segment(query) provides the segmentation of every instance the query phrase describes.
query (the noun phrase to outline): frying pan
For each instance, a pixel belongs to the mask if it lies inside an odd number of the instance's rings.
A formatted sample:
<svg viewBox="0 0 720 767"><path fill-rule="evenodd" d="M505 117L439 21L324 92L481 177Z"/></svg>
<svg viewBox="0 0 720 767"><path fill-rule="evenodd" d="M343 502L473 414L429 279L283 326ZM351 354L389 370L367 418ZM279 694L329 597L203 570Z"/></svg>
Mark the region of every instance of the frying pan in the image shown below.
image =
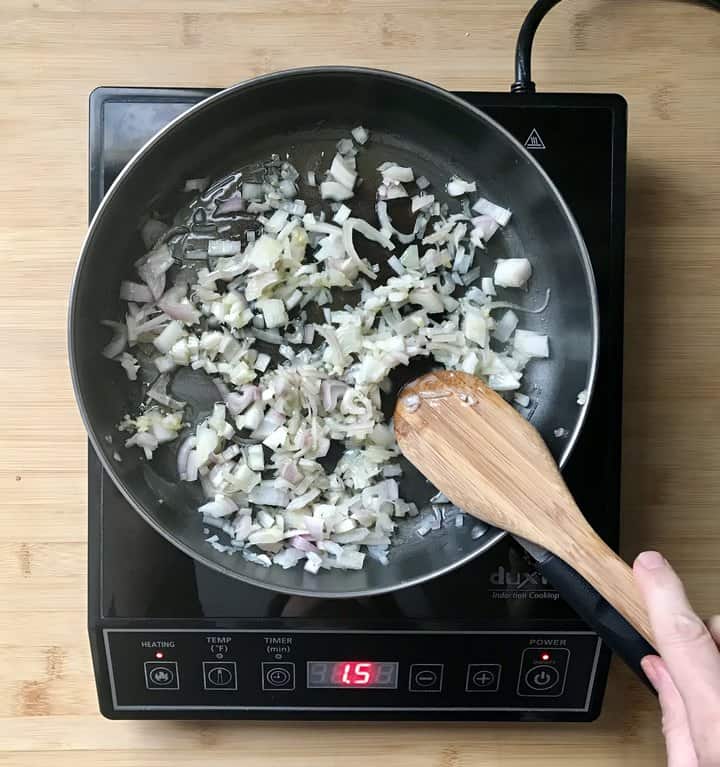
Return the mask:
<svg viewBox="0 0 720 767"><path fill-rule="evenodd" d="M187 178L217 177L286 152L301 174L318 163L324 151L330 160L336 142L360 123L371 130L371 140L358 156L359 174L367 179L353 200L353 213L373 221L376 166L389 159L431 179L439 190L451 175L478 180L478 193L514 211L510 224L493 238L484 257L490 274L494 259L527 256L534 266L531 292L519 302L537 307L550 289L551 303L541 315L524 314L522 326L548 333L551 340L551 360L535 360L527 367L525 388L532 398L531 418L562 467L578 438L587 407L575 403L580 390L591 392L595 376L598 329L597 299L591 264L579 231L559 192L535 160L504 129L480 111L435 86L400 75L356 68L315 68L268 75L228 88L194 107L150 140L132 159L109 190L92 221L74 279L69 310L69 353L76 397L92 443L109 475L139 514L174 545L203 564L251 584L293 594L329 597L367 596L419 583L463 564L493 545L505 533L492 529L478 538L472 535L473 524L445 527L422 539L415 533L417 519L400 521L388 566L370 559L362 571L322 571L315 576L301 569L266 568L214 550L206 543L201 517L196 510L202 498L191 484L178 482L173 446L157 453L152 462L142 460L137 449L125 450L115 428L125 413L135 411L142 396L138 383L128 381L120 365L100 356L109 336L100 321L120 317L119 283L131 274L132 264L143 252L138 223L150 210L176 211L183 203L178 194ZM218 394L210 380L182 369L171 386L172 394L190 404L190 421L206 416ZM424 505L434 490L408 466L400 487L404 498ZM552 433L560 425L568 430L567 438L559 441ZM413 365L399 373L408 380L420 372ZM518 290L499 297L518 302ZM112 459L118 449L123 462Z"/></svg>

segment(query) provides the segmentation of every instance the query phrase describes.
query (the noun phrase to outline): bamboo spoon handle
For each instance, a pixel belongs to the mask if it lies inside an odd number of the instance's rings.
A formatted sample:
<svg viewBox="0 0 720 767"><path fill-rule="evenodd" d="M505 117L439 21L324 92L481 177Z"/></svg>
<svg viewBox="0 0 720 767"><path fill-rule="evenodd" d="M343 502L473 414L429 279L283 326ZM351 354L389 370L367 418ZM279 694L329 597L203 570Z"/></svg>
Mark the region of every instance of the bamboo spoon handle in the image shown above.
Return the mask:
<svg viewBox="0 0 720 767"><path fill-rule="evenodd" d="M524 524L520 530L512 520L505 520L508 528L553 553L576 572L611 606L629 623L648 644L652 653L653 636L648 614L630 567L606 544L587 522L567 489L560 497L556 497L554 507L548 516L555 521L554 529L542 530ZM461 507L466 511L486 521L487 517L482 508L471 503Z"/></svg>
<svg viewBox="0 0 720 767"><path fill-rule="evenodd" d="M570 605L589 627L593 628L605 642L636 674L651 692L655 692L642 667L643 658L657 653L654 647L609 603L583 578L570 566L554 554L534 545L523 539L517 539L533 558L537 569L560 593L566 603Z"/></svg>
<svg viewBox="0 0 720 767"><path fill-rule="evenodd" d="M583 536L578 535L571 541L557 541L550 549L577 572L610 604L627 620L651 646L654 640L647 611L633 576L631 569L588 525L584 525Z"/></svg>
<svg viewBox="0 0 720 767"><path fill-rule="evenodd" d="M645 679L640 664L643 655L653 653L653 637L648 615L630 569L593 530L577 506L540 434L495 392L473 376L456 371L443 371L422 377L404 389L396 405L394 420L396 437L404 455L459 508L556 556L538 560L562 595L569 594L572 607Z"/></svg>

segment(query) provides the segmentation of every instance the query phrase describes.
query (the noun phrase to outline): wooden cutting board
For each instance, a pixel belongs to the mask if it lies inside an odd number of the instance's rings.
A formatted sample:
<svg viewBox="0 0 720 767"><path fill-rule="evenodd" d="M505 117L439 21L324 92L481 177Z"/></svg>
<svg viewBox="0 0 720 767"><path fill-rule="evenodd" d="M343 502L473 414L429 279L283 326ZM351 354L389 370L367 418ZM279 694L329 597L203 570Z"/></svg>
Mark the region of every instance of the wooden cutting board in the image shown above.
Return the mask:
<svg viewBox="0 0 720 767"><path fill-rule="evenodd" d="M65 310L70 279L86 225L87 97L96 85L218 86L275 69L310 64L343 63L396 69L459 90L506 90L511 82L514 39L530 0L261 0L3 0L0 4L2 182L0 186L1 354L0 504L4 524L0 553L0 767L267 767L306 767L311 746L313 767L359 767L392 758L394 767L526 767L531 758L535 767L654 767L664 762L656 705L628 672L615 667L600 722L593 725L347 725L109 722L98 717L85 628L86 441L72 398L65 358ZM720 72L718 17L693 3L573 0L554 9L537 35L533 77L545 91L620 91L628 98L630 115L623 549L628 560L645 546L660 547L682 574L701 614L713 609L720 539L720 433L717 427L720 362L714 340L720 333L718 258L720 191L720 102L714 97Z"/></svg>

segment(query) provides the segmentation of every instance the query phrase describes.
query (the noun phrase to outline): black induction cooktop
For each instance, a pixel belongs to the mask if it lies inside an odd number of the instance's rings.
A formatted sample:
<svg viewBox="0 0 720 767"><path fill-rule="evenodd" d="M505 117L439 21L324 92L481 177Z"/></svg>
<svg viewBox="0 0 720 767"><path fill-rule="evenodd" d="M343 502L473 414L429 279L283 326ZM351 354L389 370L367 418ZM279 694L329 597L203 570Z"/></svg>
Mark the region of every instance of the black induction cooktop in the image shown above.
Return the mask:
<svg viewBox="0 0 720 767"><path fill-rule="evenodd" d="M153 531L125 501L89 449L89 629L101 713L112 718L395 719L589 721L599 714L607 678L609 651L537 573L525 552L508 537L463 568L419 586L365 599L327 600L288 596L244 584L195 562ZM625 214L626 104L621 96L606 94L527 94L459 93L496 119L532 152L559 188L577 220L590 252L599 294L601 329L598 381L586 424L564 473L575 498L596 530L615 549L618 545L621 443L623 290ZM109 185L140 146L173 118L215 91L153 88L98 88L90 97L90 214L94 212Z"/></svg>

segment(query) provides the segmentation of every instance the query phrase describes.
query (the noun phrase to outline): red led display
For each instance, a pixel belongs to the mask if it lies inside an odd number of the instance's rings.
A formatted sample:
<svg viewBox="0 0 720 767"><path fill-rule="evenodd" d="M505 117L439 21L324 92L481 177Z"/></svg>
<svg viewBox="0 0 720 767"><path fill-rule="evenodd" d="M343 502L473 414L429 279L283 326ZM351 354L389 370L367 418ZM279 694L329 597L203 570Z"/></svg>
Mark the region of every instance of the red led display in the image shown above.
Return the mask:
<svg viewBox="0 0 720 767"><path fill-rule="evenodd" d="M334 682L339 685L354 687L359 687L372 685L377 676L377 665L371 662L346 661L336 664L334 672Z"/></svg>
<svg viewBox="0 0 720 767"><path fill-rule="evenodd" d="M307 685L308 689L321 688L334 688L357 689L368 688L393 689L397 688L398 674L398 662L394 661L310 661L307 665Z"/></svg>

